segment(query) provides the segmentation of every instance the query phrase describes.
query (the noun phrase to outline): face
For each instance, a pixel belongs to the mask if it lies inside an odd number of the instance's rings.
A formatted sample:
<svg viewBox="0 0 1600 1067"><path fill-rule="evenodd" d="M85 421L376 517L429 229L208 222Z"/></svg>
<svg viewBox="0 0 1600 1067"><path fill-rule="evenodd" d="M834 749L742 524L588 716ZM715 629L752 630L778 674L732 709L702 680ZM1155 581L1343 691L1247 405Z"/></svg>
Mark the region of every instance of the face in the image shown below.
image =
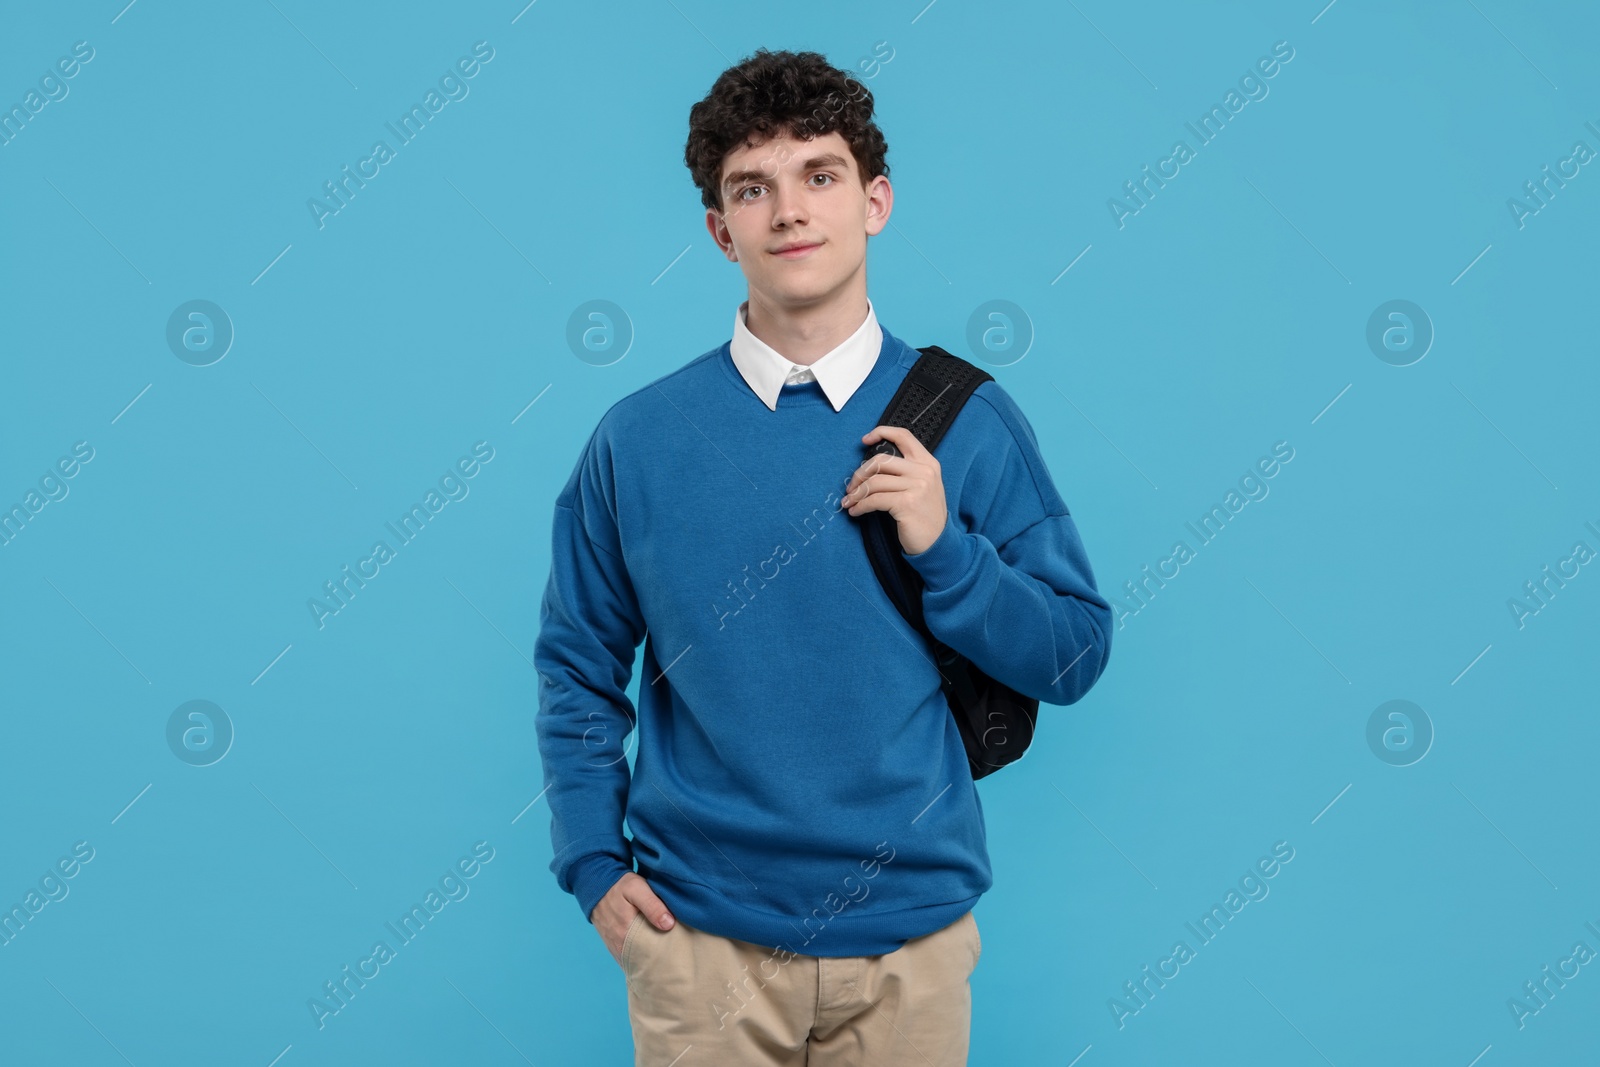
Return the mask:
<svg viewBox="0 0 1600 1067"><path fill-rule="evenodd" d="M886 226L892 205L892 190L886 177L879 175L863 187L860 171L843 136L835 132L806 141L783 134L755 146L742 145L727 156L721 171L723 212L707 210L707 228L729 260L739 263L750 287L751 299L794 310L825 303L858 282L864 287L866 240Z"/></svg>

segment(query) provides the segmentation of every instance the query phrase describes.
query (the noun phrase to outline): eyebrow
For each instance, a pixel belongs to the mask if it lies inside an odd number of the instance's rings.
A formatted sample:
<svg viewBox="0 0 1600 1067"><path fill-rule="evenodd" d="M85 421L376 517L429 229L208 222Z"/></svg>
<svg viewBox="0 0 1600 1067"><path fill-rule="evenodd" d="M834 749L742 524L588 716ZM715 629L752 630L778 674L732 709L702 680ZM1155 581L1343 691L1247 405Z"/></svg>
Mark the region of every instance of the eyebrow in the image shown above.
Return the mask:
<svg viewBox="0 0 1600 1067"><path fill-rule="evenodd" d="M807 159L804 163L802 169L809 170L830 166L848 168L848 162L840 155L830 152ZM730 174L723 182L724 189L749 181L767 181L771 180L766 172L750 169L746 169Z"/></svg>

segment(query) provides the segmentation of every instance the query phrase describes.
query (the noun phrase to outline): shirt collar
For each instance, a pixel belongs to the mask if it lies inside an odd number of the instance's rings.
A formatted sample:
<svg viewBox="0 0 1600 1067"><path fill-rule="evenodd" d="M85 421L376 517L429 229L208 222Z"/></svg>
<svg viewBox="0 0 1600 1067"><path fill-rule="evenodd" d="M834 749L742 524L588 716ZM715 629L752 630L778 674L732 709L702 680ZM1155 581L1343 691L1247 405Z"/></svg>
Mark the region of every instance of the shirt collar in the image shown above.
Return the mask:
<svg viewBox="0 0 1600 1067"><path fill-rule="evenodd" d="M866 318L855 331L835 348L807 367L795 364L755 336L745 324L748 300L737 308L730 350L731 359L744 380L769 409L776 410L777 400L783 386L792 379L810 381L813 375L836 412L840 410L871 372L882 347L883 335L869 298Z"/></svg>

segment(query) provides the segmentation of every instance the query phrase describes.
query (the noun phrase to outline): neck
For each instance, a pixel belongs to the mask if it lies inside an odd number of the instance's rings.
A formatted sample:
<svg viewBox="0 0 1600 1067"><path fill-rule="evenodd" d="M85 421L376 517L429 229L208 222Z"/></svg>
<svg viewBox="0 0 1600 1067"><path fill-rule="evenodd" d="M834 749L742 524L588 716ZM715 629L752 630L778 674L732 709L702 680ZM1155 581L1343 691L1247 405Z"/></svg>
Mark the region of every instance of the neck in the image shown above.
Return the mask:
<svg viewBox="0 0 1600 1067"><path fill-rule="evenodd" d="M868 302L863 276L858 284L846 286L836 297L799 307L776 303L755 290L750 291L744 324L753 335L797 365L809 366L834 349L861 327L868 314Z"/></svg>

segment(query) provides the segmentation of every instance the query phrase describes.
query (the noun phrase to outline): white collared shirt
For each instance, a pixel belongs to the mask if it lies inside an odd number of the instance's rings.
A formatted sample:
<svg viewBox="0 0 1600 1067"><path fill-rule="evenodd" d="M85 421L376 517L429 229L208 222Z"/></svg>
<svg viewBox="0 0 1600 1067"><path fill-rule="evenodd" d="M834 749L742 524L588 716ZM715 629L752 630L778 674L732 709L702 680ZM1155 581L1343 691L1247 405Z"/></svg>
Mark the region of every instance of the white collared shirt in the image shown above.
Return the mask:
<svg viewBox="0 0 1600 1067"><path fill-rule="evenodd" d="M873 369L882 346L883 336L869 298L867 316L857 330L832 350L807 367L795 364L755 336L745 324L748 300L741 304L736 312L730 352L733 363L749 386L770 410L774 410L783 385L817 381L835 411L840 410Z"/></svg>

